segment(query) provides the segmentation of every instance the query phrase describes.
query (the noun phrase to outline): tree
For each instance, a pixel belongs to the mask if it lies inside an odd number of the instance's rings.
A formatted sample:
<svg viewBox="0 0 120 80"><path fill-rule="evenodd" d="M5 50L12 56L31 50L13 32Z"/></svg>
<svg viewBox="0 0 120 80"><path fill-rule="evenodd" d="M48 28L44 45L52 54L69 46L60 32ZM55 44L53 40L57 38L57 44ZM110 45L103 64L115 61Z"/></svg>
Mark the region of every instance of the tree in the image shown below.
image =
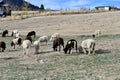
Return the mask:
<svg viewBox="0 0 120 80"><path fill-rule="evenodd" d="M44 5L42 4L41 3L40 10L44 10Z"/></svg>

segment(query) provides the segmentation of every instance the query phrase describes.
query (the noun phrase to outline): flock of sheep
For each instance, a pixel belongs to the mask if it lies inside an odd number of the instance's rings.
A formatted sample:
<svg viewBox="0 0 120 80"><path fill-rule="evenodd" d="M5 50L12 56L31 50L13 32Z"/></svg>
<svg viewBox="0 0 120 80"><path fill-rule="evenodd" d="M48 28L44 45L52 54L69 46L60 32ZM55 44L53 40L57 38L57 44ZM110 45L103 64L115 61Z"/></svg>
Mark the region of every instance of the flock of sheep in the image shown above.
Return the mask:
<svg viewBox="0 0 120 80"><path fill-rule="evenodd" d="M69 53L69 55L72 51L74 47L76 49L76 53L77 51L86 53L90 54L91 53L95 54L95 40L93 39L89 39L83 40L80 46L78 47L77 41L75 39L71 39L67 41L66 45L64 47L64 40L60 35L59 33L56 33L52 35L50 39L51 42L53 42L53 50L56 51L57 51L58 46L59 47L59 51L61 50L61 46L63 46L63 50L65 54ZM34 45L36 55L38 52L39 54L40 44L42 42L46 42L46 46L49 40L48 36L42 36L38 38L38 39L33 42L32 37L33 35L35 39L36 37L36 32L34 31L29 32L26 36L26 37L22 42L22 37L21 39L20 34L18 30L13 30L11 36L15 36L15 40L14 38L11 42L11 46L14 46L15 49L15 45L23 46L22 47L24 52L22 53L27 54L28 54L32 44ZM0 41L0 48L3 50L1 50L3 53L6 48L6 43L4 41ZM96 30L98 31L94 31L96 32L91 35L94 37L99 36L101 35L101 31L100 30ZM2 33L2 37L6 37L8 34L8 30L4 30Z"/></svg>

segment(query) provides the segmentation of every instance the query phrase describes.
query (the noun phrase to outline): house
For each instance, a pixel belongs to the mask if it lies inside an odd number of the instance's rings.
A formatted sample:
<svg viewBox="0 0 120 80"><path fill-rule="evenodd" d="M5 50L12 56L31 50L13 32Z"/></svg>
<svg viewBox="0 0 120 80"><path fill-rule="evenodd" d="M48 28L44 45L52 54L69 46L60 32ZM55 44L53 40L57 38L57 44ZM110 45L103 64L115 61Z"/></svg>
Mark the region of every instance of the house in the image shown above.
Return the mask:
<svg viewBox="0 0 120 80"><path fill-rule="evenodd" d="M4 16L11 15L11 10L9 5L3 2L5 1L1 0L0 1L0 16Z"/></svg>
<svg viewBox="0 0 120 80"><path fill-rule="evenodd" d="M94 8L97 10L102 10L107 11L116 10L120 10L119 8L110 6L98 6Z"/></svg>

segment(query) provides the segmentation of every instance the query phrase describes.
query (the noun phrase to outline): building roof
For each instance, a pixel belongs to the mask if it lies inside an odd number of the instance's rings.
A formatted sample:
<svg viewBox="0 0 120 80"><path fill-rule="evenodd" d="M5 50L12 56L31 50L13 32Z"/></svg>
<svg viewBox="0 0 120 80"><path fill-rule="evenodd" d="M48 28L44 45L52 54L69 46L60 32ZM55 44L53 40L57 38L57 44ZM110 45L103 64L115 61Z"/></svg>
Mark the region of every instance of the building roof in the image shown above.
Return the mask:
<svg viewBox="0 0 120 80"><path fill-rule="evenodd" d="M110 6L97 6L94 8L99 8L108 7L112 7Z"/></svg>

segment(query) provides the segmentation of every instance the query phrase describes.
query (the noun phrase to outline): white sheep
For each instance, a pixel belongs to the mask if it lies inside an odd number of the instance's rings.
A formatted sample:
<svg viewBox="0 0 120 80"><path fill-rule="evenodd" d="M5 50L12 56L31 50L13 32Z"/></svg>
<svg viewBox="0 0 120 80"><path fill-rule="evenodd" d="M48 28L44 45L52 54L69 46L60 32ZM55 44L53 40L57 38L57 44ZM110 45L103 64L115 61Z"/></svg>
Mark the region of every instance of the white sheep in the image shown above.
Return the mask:
<svg viewBox="0 0 120 80"><path fill-rule="evenodd" d="M40 45L39 47L40 43L38 40L33 43L35 48L35 54L39 53L39 51Z"/></svg>
<svg viewBox="0 0 120 80"><path fill-rule="evenodd" d="M11 36L14 36L15 34L15 38L20 38L20 34L18 30L13 30Z"/></svg>
<svg viewBox="0 0 120 80"><path fill-rule="evenodd" d="M60 37L60 34L59 33L55 33L51 36L50 41L56 40L55 39Z"/></svg>
<svg viewBox="0 0 120 80"><path fill-rule="evenodd" d="M93 34L92 36L95 37L99 37L101 35L101 31L100 30L96 30Z"/></svg>
<svg viewBox="0 0 120 80"><path fill-rule="evenodd" d="M28 54L30 48L32 43L31 42L30 40L24 40L22 44L23 49L23 53L26 54Z"/></svg>
<svg viewBox="0 0 120 80"><path fill-rule="evenodd" d="M20 32L16 29L17 30L13 30L11 36L12 36L17 33L18 33Z"/></svg>
<svg viewBox="0 0 120 80"><path fill-rule="evenodd" d="M46 42L46 46L48 41L48 36L42 36L37 40L40 42Z"/></svg>
<svg viewBox="0 0 120 80"><path fill-rule="evenodd" d="M20 38L20 33L16 33L15 36L15 38Z"/></svg>
<svg viewBox="0 0 120 80"><path fill-rule="evenodd" d="M92 51L94 55L95 53L95 40L91 39L85 39L87 40L82 41L81 46L80 46L84 53L87 53L87 50L89 55Z"/></svg>

